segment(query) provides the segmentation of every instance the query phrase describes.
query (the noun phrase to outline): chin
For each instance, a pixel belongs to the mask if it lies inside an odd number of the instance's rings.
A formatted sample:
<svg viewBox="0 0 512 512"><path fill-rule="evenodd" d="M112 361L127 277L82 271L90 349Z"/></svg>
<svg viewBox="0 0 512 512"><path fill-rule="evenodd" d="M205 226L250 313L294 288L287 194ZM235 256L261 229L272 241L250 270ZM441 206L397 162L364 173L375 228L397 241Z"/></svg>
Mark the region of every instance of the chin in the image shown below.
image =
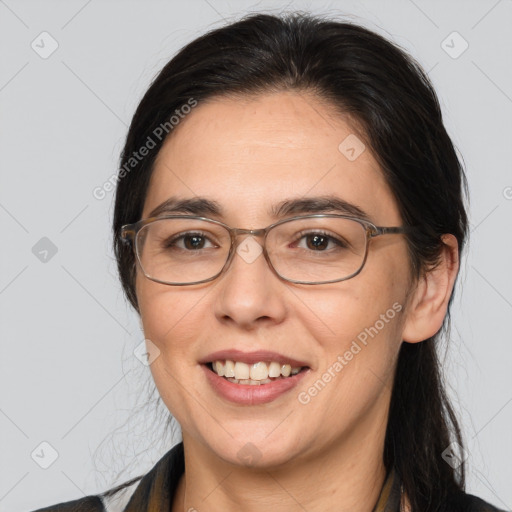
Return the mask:
<svg viewBox="0 0 512 512"><path fill-rule="evenodd" d="M295 460L298 455L303 452L293 440L288 431L286 439L276 439L271 443L268 437L259 435L249 436L246 432L237 438L231 438L226 442L224 438L210 444L206 439L205 443L214 454L228 463L240 467L260 469L267 469L285 465L292 460Z"/></svg>

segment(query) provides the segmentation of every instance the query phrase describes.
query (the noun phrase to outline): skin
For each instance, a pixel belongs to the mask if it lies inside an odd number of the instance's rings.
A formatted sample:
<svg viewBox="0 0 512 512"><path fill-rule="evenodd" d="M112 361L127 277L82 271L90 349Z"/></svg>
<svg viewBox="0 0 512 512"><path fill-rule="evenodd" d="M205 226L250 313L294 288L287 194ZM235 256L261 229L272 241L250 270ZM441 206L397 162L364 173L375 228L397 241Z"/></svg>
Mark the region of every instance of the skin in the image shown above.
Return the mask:
<svg viewBox="0 0 512 512"><path fill-rule="evenodd" d="M416 281L411 278L405 239L402 235L385 235L372 240L367 261L360 275L339 283L309 286L288 283L275 276L262 256L249 264L236 254L229 270L214 282L177 288L152 282L137 270L136 289L144 333L160 350L160 355L151 365L152 374L163 401L182 427L186 469L173 504L173 512L189 510L228 511L370 511L375 505L385 478L383 449L394 371L401 342L419 342L436 333L442 325L458 267L456 239L447 234L439 265ZM200 103L173 131L158 155L141 218L172 195L184 198L199 196L217 201L226 212L218 219L233 227L262 228L276 221L266 213L270 206L285 199L334 194L366 211L377 226L402 226L396 202L369 148L351 162L338 149L338 144L355 131L349 121L309 92L275 92L247 98L219 98ZM311 370L297 388L264 405L243 406L228 402L214 393L197 361L209 353L229 347L247 351L268 349L308 362ZM350 346L364 328L371 326L396 302L404 308L305 406L296 399L299 392L308 389ZM236 453L249 442L255 446L260 458L252 465L245 464Z"/></svg>

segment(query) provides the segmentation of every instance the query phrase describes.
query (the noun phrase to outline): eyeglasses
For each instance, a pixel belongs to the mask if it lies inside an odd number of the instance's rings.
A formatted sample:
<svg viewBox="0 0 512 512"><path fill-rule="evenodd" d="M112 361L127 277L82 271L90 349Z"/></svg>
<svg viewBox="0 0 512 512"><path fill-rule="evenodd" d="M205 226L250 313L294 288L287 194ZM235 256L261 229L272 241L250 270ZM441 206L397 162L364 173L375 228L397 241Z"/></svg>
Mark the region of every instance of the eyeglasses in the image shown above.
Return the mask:
<svg viewBox="0 0 512 512"><path fill-rule="evenodd" d="M327 284L349 279L360 273L366 261L370 239L381 235L408 233L409 227L379 227L365 220L337 214L315 214L284 219L263 229L246 229L232 228L219 221L198 216L177 215L145 219L133 224L125 225L121 228L120 237L125 243L134 245L135 254L140 268L146 277L158 283L177 286L199 284L214 280L227 270L236 252L250 264L262 253L271 269L283 280L299 284ZM236 244L236 236L245 234L263 238L263 246L254 239L245 239L243 244Z"/></svg>

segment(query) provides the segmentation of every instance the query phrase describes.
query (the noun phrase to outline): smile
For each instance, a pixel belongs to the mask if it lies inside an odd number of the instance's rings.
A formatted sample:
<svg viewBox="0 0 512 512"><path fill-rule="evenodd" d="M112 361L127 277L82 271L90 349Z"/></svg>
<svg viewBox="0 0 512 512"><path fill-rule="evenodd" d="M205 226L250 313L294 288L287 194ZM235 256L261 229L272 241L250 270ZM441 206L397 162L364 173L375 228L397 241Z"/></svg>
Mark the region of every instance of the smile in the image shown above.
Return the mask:
<svg viewBox="0 0 512 512"><path fill-rule="evenodd" d="M257 385L268 384L279 379L284 379L297 374L306 367L293 367L289 364L281 364L275 361L268 362L260 361L252 364L248 364L240 361L234 361L229 360L216 360L209 364L210 369L218 375L235 384L250 385Z"/></svg>

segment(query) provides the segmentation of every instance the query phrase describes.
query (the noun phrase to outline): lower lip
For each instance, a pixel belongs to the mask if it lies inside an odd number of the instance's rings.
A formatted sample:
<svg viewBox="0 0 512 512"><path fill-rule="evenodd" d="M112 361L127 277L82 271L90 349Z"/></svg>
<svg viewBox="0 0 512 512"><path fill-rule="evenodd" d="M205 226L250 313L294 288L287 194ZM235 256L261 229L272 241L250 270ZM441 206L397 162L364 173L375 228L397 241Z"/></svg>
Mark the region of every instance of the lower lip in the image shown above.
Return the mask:
<svg viewBox="0 0 512 512"><path fill-rule="evenodd" d="M243 405L257 405L267 403L276 399L296 386L309 370L302 371L290 377L278 379L266 384L255 385L237 384L233 383L218 375L203 364L202 367L210 384L220 396L232 402Z"/></svg>

